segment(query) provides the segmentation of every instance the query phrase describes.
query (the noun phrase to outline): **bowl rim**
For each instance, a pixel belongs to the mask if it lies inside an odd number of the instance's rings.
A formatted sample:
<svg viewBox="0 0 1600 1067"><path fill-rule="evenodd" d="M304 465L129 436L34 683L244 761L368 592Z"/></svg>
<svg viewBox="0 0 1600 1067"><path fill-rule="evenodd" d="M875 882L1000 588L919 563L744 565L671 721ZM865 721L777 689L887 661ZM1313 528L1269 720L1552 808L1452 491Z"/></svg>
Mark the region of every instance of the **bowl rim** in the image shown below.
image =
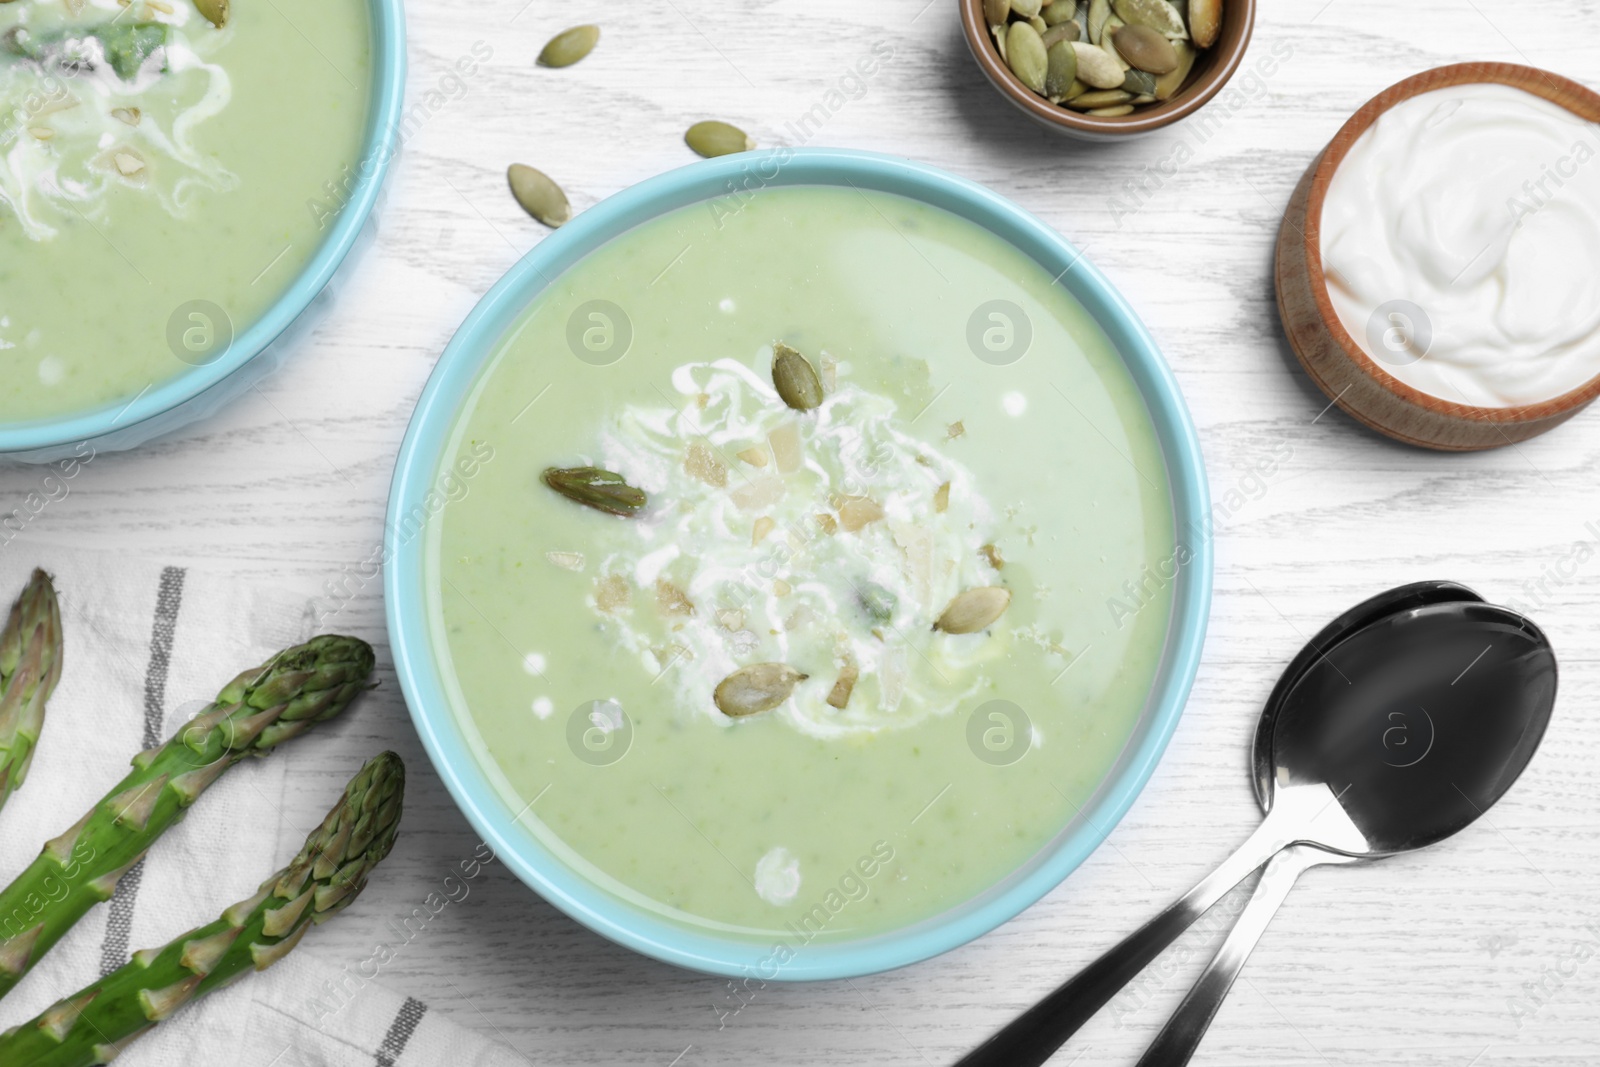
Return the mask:
<svg viewBox="0 0 1600 1067"><path fill-rule="evenodd" d="M268 309L235 337L221 357L183 371L134 395L99 406L35 420L0 422L0 454L27 453L79 442L91 443L115 431L124 431L168 412L204 394L264 352L302 314L327 285L353 247L374 208L391 161L398 151L407 62L403 0L368 0L372 62L369 101L360 152L354 165L357 172L356 186L301 273Z"/></svg>
<svg viewBox="0 0 1600 1067"><path fill-rule="evenodd" d="M964 944L1016 916L1063 880L1101 843L1147 782L1180 719L1201 658L1209 607L1212 571L1208 489L1199 440L1175 379L1148 332L1126 302L1066 238L992 191L924 164L874 153L835 149L785 148L703 160L646 180L608 198L546 237L504 275L473 309L449 343L422 392L398 454L388 505L383 556L385 611L396 674L423 747L468 821L518 877L556 907L614 942L668 963L728 977L749 977L766 949L748 939L716 936L637 911L590 883L515 824L516 820L469 749L452 714L433 655L424 584L425 535L406 524L445 507L434 487L459 407L496 341L533 295L593 249L666 210L718 200L751 179L767 184L856 186L904 195L974 220L1061 276L1111 340L1141 391L1167 466L1177 543L1190 547L1187 564L1176 554L1172 612L1161 664L1145 707L1123 752L1082 814L1017 872L973 900L914 926L862 939L807 945L766 980L813 980L860 976L917 962Z"/></svg>
<svg viewBox="0 0 1600 1067"><path fill-rule="evenodd" d="M1589 122L1600 122L1600 93L1559 74L1522 64L1478 61L1444 65L1407 77L1372 97L1343 124L1313 163L1303 225L1299 227L1299 244L1306 263L1311 293L1320 323L1345 357L1365 376L1403 401L1436 414L1471 422L1508 423L1534 422L1575 411L1600 396L1600 372L1575 388L1542 401L1509 406L1491 407L1459 403L1418 390L1382 368L1347 330L1332 304L1321 253L1322 211L1333 176L1357 141L1383 113L1408 100L1436 89L1469 84L1501 84L1526 91L1563 107Z"/></svg>
<svg viewBox="0 0 1600 1067"><path fill-rule="evenodd" d="M1193 83L1171 100L1119 117L1089 116L1049 102L1023 85L1001 59L992 42L983 15L983 0L959 0L961 25L971 53L986 77L1010 102L1032 118L1071 133L1116 136L1134 136L1157 130L1183 120L1202 108L1226 86L1242 64L1254 34L1257 0L1231 0L1224 8L1224 34L1230 19L1243 19L1243 28L1237 42L1222 53L1202 83ZM1222 48L1222 36L1215 47Z"/></svg>

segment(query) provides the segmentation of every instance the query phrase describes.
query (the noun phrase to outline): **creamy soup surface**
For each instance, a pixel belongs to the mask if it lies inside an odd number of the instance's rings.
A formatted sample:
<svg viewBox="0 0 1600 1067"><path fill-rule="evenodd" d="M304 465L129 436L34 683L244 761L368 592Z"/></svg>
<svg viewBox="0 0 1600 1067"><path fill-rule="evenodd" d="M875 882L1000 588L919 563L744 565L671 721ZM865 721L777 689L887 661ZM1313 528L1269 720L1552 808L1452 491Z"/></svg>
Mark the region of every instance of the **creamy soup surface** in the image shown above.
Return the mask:
<svg viewBox="0 0 1600 1067"><path fill-rule="evenodd" d="M1175 551L1163 457L1141 397L1113 348L1085 310L1037 264L978 226L934 207L882 193L802 185L665 214L592 253L538 295L500 342L472 389L446 450L431 514L411 517L424 542L434 642L454 709L481 762L524 827L610 893L680 923L788 943L885 931L935 915L994 885L1064 831L1118 757L1142 711L1161 659L1171 607L1163 583L1147 582L1138 608L1127 586ZM643 508L620 517L579 503L541 481L545 469L593 467L615 473L646 495ZM736 717L719 707L719 683L752 664L778 664L803 677L776 708ZM823 387L822 403L806 411L788 405L773 385L774 346L782 342L805 357ZM1004 614L976 633L935 630L953 600L972 589L1004 589Z"/></svg>
<svg viewBox="0 0 1600 1067"><path fill-rule="evenodd" d="M19 421L123 403L193 366L215 359L284 292L313 255L354 188L370 94L370 18L365 0L235 0L221 29L207 20L190 0L20 0L0 5L0 421Z"/></svg>

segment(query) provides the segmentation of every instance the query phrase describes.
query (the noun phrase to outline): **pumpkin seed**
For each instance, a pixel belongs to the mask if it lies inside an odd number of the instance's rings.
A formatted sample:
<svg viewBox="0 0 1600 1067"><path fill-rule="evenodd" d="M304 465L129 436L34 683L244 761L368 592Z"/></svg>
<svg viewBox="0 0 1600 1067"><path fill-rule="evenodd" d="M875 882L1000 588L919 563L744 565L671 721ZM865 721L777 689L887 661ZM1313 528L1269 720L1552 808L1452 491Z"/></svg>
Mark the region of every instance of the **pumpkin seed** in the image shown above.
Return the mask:
<svg viewBox="0 0 1600 1067"><path fill-rule="evenodd" d="M564 31L549 40L541 51L537 59L539 65L552 68L562 68L576 63L586 57L597 44L601 29L595 24L577 26Z"/></svg>
<svg viewBox="0 0 1600 1067"><path fill-rule="evenodd" d="M1177 11L1167 0L1112 0L1114 10L1127 24L1147 26L1174 40L1189 38L1189 33Z"/></svg>
<svg viewBox="0 0 1600 1067"><path fill-rule="evenodd" d="M1173 43L1178 59L1178 66L1172 71L1159 77L1154 95L1158 101L1168 100L1180 90L1189 76L1197 57L1196 49L1188 42L1182 41Z"/></svg>
<svg viewBox="0 0 1600 1067"><path fill-rule="evenodd" d="M712 697L720 712L730 717L743 717L770 710L780 705L791 696L797 684L810 677L782 663L761 663L740 668L729 675L718 684Z"/></svg>
<svg viewBox="0 0 1600 1067"><path fill-rule="evenodd" d="M1041 10L1041 15L1048 26L1052 27L1072 21L1078 8L1075 0L1055 0Z"/></svg>
<svg viewBox="0 0 1600 1067"><path fill-rule="evenodd" d="M934 629L951 634L970 634L984 630L998 620L1008 607L1011 597L1010 591L1002 587L978 587L963 591L953 598L934 625Z"/></svg>
<svg viewBox="0 0 1600 1067"><path fill-rule="evenodd" d="M1086 111L1101 107L1114 106L1130 102L1133 95L1121 89L1111 89L1087 92L1072 99L1068 102L1074 109Z"/></svg>
<svg viewBox="0 0 1600 1067"><path fill-rule="evenodd" d="M1189 0L1189 26L1195 45L1201 48L1208 48L1215 44L1220 32L1222 16L1222 0Z"/></svg>
<svg viewBox="0 0 1600 1067"><path fill-rule="evenodd" d="M1010 69L1025 85L1036 93L1043 93L1049 63L1047 51L1038 32L1028 22L1011 23L1007 33L1007 62Z"/></svg>
<svg viewBox="0 0 1600 1067"><path fill-rule="evenodd" d="M1222 0L983 0L984 15L1002 61L1023 84L1052 103L1104 118L1125 115L1139 107L1169 100L1186 85L1200 49L1215 43L1220 27Z"/></svg>
<svg viewBox="0 0 1600 1067"><path fill-rule="evenodd" d="M228 20L230 12L230 0L193 0L198 12L216 27L221 28L225 26Z"/></svg>
<svg viewBox="0 0 1600 1067"><path fill-rule="evenodd" d="M1061 41L1048 48L1048 65L1044 87L1046 95L1057 97L1062 96L1076 79L1077 71L1077 59L1071 42Z"/></svg>
<svg viewBox="0 0 1600 1067"><path fill-rule="evenodd" d="M1094 45L1074 41L1070 46L1076 54L1077 68L1077 77L1090 87L1100 89L1120 88L1125 76L1118 64L1102 49Z"/></svg>
<svg viewBox="0 0 1600 1067"><path fill-rule="evenodd" d="M643 509L647 502L646 492L629 485L621 475L596 467L579 467L575 468L547 468L541 477L547 486L577 503L618 516L629 517Z"/></svg>
<svg viewBox="0 0 1600 1067"><path fill-rule="evenodd" d="M1155 76L1143 71L1130 69L1126 74L1122 85L1122 89L1133 95L1140 95L1153 94L1155 87Z"/></svg>
<svg viewBox="0 0 1600 1067"><path fill-rule="evenodd" d="M1113 37L1113 42L1119 53L1136 69L1157 75L1168 73L1178 66L1178 56L1173 44L1158 32L1146 26L1126 25L1116 31Z"/></svg>
<svg viewBox="0 0 1600 1067"><path fill-rule="evenodd" d="M686 131L685 140L689 147L702 157L710 158L752 150L756 148L756 142L739 128L724 122L713 120L706 120L693 125Z"/></svg>
<svg viewBox="0 0 1600 1067"><path fill-rule="evenodd" d="M1131 64L1115 47L1113 36L1115 30L1121 28L1120 21L1113 18L1107 24L1099 46L1101 47L1116 64L1119 69L1125 72L1131 68Z"/></svg>
<svg viewBox="0 0 1600 1067"><path fill-rule="evenodd" d="M774 358L772 368L772 376L776 390L787 406L798 411L809 411L822 404L823 392L820 379L809 361L795 349L780 341L774 344Z"/></svg>
<svg viewBox="0 0 1600 1067"><path fill-rule="evenodd" d="M1048 50L1058 43L1069 43L1077 41L1080 36L1080 30L1078 24L1074 21L1066 21L1050 27L1041 35L1041 39Z"/></svg>
<svg viewBox="0 0 1600 1067"><path fill-rule="evenodd" d="M1112 13L1111 0L1090 0L1087 27L1089 41L1097 46L1101 43L1106 22Z"/></svg>
<svg viewBox="0 0 1600 1067"><path fill-rule="evenodd" d="M571 209L565 193L555 182L542 172L532 167L521 164L513 164L508 168L507 175L511 190L516 200L533 218L553 228L559 227L571 218Z"/></svg>

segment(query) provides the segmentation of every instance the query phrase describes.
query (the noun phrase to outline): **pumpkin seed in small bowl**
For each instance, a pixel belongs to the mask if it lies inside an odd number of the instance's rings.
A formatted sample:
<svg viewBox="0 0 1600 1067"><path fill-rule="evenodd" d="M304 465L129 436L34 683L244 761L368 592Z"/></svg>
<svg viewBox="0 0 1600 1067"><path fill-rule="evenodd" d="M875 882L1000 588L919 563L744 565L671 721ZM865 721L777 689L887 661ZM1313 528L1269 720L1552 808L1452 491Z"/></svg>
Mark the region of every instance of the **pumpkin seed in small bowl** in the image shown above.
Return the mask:
<svg viewBox="0 0 1600 1067"><path fill-rule="evenodd" d="M1015 106L1039 122L1067 134L1086 139L1107 139L1146 133L1189 116L1217 94L1239 66L1251 36L1256 0L1054 0L1041 4L1031 0L962 0L962 20L969 47L988 80Z"/></svg>

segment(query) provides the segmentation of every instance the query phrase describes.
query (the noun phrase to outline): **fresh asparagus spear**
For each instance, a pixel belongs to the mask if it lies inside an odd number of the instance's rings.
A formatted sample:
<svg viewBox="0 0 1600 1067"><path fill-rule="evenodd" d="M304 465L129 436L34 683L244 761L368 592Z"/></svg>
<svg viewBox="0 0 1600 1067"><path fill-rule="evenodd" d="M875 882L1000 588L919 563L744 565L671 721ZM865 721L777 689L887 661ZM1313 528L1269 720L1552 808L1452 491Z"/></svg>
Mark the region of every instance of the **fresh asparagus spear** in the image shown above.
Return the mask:
<svg viewBox="0 0 1600 1067"><path fill-rule="evenodd" d="M218 920L190 931L159 948L137 951L127 965L50 1007L38 1017L0 1035L0 1063L44 1067L82 1067L108 1063L125 1047L189 1002L242 977L249 967L262 971L292 950L311 925L322 923L350 904L365 886L369 873L390 852L401 813L405 766L394 752L385 752L368 762L347 786L344 795L289 866L263 882L255 895L228 908Z"/></svg>
<svg viewBox="0 0 1600 1067"><path fill-rule="evenodd" d="M60 678L62 659L62 631L58 601L49 575L37 568L12 608L0 638L0 809L25 780L43 725L46 703Z"/></svg>
<svg viewBox="0 0 1600 1067"><path fill-rule="evenodd" d="M261 755L318 723L337 716L365 686L374 664L372 648L360 639L328 635L280 652L270 662L239 675L223 689L213 703L164 744L134 757L133 770L75 825L45 845L40 856L0 893L0 997L4 996L71 926L96 904L110 899L120 878L217 778L245 756Z"/></svg>

